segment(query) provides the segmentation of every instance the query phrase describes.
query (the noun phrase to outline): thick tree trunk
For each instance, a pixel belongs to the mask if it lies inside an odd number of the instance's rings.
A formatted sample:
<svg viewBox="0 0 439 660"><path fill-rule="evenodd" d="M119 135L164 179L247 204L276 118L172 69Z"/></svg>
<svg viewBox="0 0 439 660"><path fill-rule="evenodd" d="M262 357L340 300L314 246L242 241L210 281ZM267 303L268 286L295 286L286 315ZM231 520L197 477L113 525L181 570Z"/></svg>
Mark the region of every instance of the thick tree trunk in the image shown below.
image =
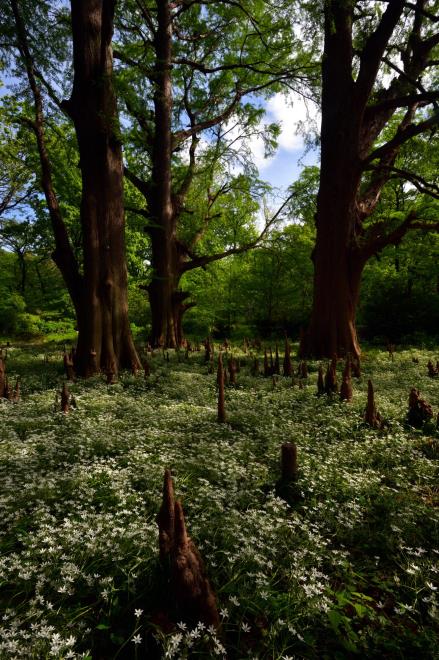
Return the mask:
<svg viewBox="0 0 439 660"><path fill-rule="evenodd" d="M140 366L129 327L127 296L127 273L125 257L122 150L118 135L117 105L112 82L112 56L111 41L113 29L114 0L71 0L72 18L74 69L74 84L71 98L65 105L75 125L79 149L82 184L81 218L83 237L84 263L84 284L78 321L77 369L80 375L88 376L100 369L116 374L120 367Z"/></svg>
<svg viewBox="0 0 439 660"><path fill-rule="evenodd" d="M347 248L331 249L320 236L315 252L314 298L312 314L308 330L304 336L300 354L304 356L324 357L343 356L349 353L356 357L360 356L360 348L357 336L355 320L359 295L362 266L357 260L355 254Z"/></svg>
<svg viewBox="0 0 439 660"><path fill-rule="evenodd" d="M316 223L317 234L314 255L314 292L312 313L309 327L303 338L301 352L303 356L328 357L344 355L349 352L356 356L360 353L355 326L355 318L362 268L356 249L357 213L356 199L361 177L361 165L358 150L361 115L358 111L350 66L352 57L351 28L351 16L349 7L337 2L326 7L325 26L325 51L322 69L322 105L320 185L317 202Z"/></svg>

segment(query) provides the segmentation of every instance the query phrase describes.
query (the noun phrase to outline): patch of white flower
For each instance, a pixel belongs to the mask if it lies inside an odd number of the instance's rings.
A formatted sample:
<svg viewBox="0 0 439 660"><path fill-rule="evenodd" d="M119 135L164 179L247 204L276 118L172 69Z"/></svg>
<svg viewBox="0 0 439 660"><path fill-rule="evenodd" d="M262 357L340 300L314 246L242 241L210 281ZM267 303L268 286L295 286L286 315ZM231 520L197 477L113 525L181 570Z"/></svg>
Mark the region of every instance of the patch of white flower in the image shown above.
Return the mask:
<svg viewBox="0 0 439 660"><path fill-rule="evenodd" d="M128 599L131 630L123 642L140 649L148 635L155 634L163 645L163 658L184 658L196 647L208 657L227 657L224 638L202 625L180 625L167 635L149 627L147 595L138 590L147 575L152 581L158 569L158 537L156 516L160 503L164 467L172 467L178 496L183 499L189 531L201 551L217 596L226 637L241 645L238 657L257 657L255 645L270 645L281 658L299 657L318 630L330 630L329 615L343 609L342 594L348 594L354 607L365 606L370 620L358 614L363 652L378 625L393 625L387 614L393 606L392 618L420 620L419 602L424 602L422 617L437 618L437 560L425 539L438 522L438 510L429 503L437 481L435 462L422 451L420 441L403 426L409 387L416 384L437 412L439 405L437 385L423 373L430 354L423 352L419 364L412 363L410 351L397 353L393 362L383 353L364 361L365 376L354 384L354 402L350 405L315 397L316 364L304 389L292 388L289 379L280 379L274 391L270 380L252 378L247 367L240 369L237 386L225 392L229 424L216 424L215 376L209 375L200 355L190 355L190 364L172 355L169 365L159 355L153 359L150 380L124 375L116 386L108 386L98 378L71 385L78 405L68 416L54 410L55 393L61 382L54 355L43 372L37 356L11 351L7 371L22 373L23 400L16 405L0 401L0 658L87 658L99 623L110 621L121 599ZM297 442L301 496L293 508L275 494L280 445L287 441ZM390 425L380 434L362 425L369 373L373 373L378 408ZM26 360L35 361L35 373L23 371ZM389 557L376 546L385 541L392 552ZM387 585L379 584L384 571L388 571ZM376 525L384 536L375 542Z"/></svg>

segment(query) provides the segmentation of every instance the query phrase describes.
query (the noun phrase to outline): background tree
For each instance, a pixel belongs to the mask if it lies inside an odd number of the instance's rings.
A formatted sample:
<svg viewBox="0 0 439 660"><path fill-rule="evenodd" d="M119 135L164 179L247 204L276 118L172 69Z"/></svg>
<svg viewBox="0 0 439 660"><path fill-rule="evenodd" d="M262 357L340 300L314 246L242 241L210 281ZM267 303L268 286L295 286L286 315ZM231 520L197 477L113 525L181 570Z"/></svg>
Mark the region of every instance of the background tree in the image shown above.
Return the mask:
<svg viewBox="0 0 439 660"><path fill-rule="evenodd" d="M219 177L215 176L231 152L231 143L238 143L243 133L248 136L260 121L264 110L247 99L277 91L294 79L299 86L307 80L305 74L314 69L311 57L303 54L291 24L291 4L273 3L197 2L127 2L119 23L120 44L114 53L121 63L120 88L128 113L134 122L129 139L132 145L127 154L126 176L144 198L144 205L136 211L145 217L152 253L151 259L152 277L148 287L152 316L152 340L155 345L177 345L181 339L181 317L188 305L189 292L179 289L180 278L188 271L253 247L259 239L247 244L232 244L213 254L199 254L201 240L212 221L216 219L224 195L241 190L243 178ZM187 203L189 192L199 174L205 182L208 201L207 211L197 216ZM277 131L275 126L266 126L266 144L272 147ZM187 225L192 224L192 235L188 234ZM187 215L192 215L192 223L187 222Z"/></svg>
<svg viewBox="0 0 439 660"><path fill-rule="evenodd" d="M322 67L321 122L321 165L316 217L317 234L314 255L314 298L310 324L301 349L303 354L324 356L360 353L355 324L355 316L359 295L361 276L368 259L388 245L397 244L408 231L416 229L435 229L438 224L423 216L419 209L409 209L403 220L398 223L374 220L374 214L384 185L396 174L433 195L437 195L439 191L434 181L428 181L411 170L406 171L398 167L398 156L403 145L417 136L431 133L437 126L439 118L437 102L437 72L434 68L439 37L436 30L438 2L389 0L383 13L380 2L364 8L361 3L347 3L341 0L326 0L324 7L324 49ZM392 135L383 137L383 131L392 119ZM387 73L393 75L389 83L382 77Z"/></svg>

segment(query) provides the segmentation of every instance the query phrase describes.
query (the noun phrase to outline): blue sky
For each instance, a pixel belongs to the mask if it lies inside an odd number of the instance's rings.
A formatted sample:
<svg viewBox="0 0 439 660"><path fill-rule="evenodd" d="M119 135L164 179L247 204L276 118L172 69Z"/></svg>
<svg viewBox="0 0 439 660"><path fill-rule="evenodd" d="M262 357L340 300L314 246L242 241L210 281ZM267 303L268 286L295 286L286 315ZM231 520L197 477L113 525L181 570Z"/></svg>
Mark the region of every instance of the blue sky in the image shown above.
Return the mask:
<svg viewBox="0 0 439 660"><path fill-rule="evenodd" d="M312 103L295 94L286 95L282 94L276 94L266 102L266 116L261 122L261 132L264 124L275 122L280 124L281 130L278 142L279 146L275 154L268 159L264 158L264 147L262 138L255 137L251 139L249 145L254 161L258 168L261 179L266 180L275 187L285 189L298 178L305 165L313 165L318 163L318 154L315 150L305 153L304 137L300 134L300 126L305 123L315 129L319 130L320 118L317 107Z"/></svg>

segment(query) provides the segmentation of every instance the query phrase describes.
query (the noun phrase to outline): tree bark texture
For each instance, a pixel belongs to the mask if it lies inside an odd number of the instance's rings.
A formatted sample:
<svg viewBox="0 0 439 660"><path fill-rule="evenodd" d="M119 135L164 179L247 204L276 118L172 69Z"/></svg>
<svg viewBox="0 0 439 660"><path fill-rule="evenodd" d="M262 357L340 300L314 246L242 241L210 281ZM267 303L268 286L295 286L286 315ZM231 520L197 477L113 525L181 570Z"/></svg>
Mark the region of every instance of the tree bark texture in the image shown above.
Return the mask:
<svg viewBox="0 0 439 660"><path fill-rule="evenodd" d="M71 0L73 44L74 83L71 99L63 104L74 123L79 148L82 179L81 219L83 238L83 289L81 299L82 312L78 317L77 369L80 375L89 376L98 368L116 374L120 366L129 367L140 364L133 342L128 319L127 274L125 251L122 150L119 135L117 108L112 79L113 67L111 41L113 32L114 0Z"/></svg>
<svg viewBox="0 0 439 660"><path fill-rule="evenodd" d="M301 354L325 357L351 355L358 358L360 354L355 322L362 272L368 259L382 247L398 240L412 227L408 219L397 232L379 236L379 240L372 240L362 222L371 215L378 202L382 188L389 177L388 167L393 165L400 145L407 138L414 107L409 106L405 116L398 128L397 136L375 152L371 151L375 141L397 106L396 95L406 92L406 80L402 75L386 90L382 91L378 103L371 105L370 100L377 73L388 42L403 12L404 4L403 0L391 0L377 27L366 40L361 52L358 74L354 80L352 33L353 5L339 0L329 0L325 5L325 39L322 74L321 172L316 215L316 246L313 254L314 268L314 297L310 323L301 345ZM376 153L382 171L372 177L365 191L361 190L363 174ZM414 74L418 74L421 59L413 50ZM417 29L415 20L413 30Z"/></svg>
<svg viewBox="0 0 439 660"><path fill-rule="evenodd" d="M148 288L152 319L152 345L174 347L177 343L175 323L173 312L173 294L178 284L176 273L176 231L171 186L172 178L171 167L172 145L172 85L171 81L172 37L171 11L168 1L157 0L157 29L154 36L155 64L153 77L154 89L154 134L151 157L152 163L151 181L148 192L148 205L150 216L150 222L148 230L151 239L153 278Z"/></svg>

